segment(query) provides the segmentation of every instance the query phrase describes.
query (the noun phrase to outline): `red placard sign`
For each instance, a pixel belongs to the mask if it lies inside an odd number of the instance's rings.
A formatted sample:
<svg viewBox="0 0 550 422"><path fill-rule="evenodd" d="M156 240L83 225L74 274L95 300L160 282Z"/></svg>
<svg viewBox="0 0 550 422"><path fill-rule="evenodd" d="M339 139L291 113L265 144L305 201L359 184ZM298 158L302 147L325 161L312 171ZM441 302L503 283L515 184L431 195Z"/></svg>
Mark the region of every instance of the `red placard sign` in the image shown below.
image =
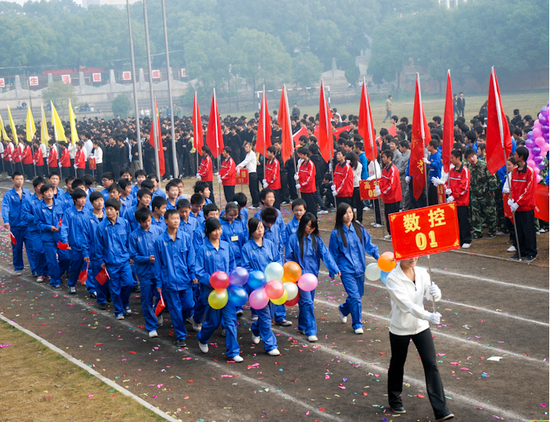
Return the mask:
<svg viewBox="0 0 550 422"><path fill-rule="evenodd" d="M438 205L396 213L389 215L389 220L395 257L399 260L431 254L437 253L460 248L459 231L456 204L454 203Z"/></svg>
<svg viewBox="0 0 550 422"><path fill-rule="evenodd" d="M181 71L181 77L187 77L186 73L186 69L184 68L182 68Z"/></svg>
<svg viewBox="0 0 550 422"><path fill-rule="evenodd" d="M93 73L92 76L92 81L95 83L101 82L101 73Z"/></svg>
<svg viewBox="0 0 550 422"><path fill-rule="evenodd" d="M536 187L536 200L535 213L535 217L545 221L549 221L549 186L545 185L538 184Z"/></svg>
<svg viewBox="0 0 550 422"><path fill-rule="evenodd" d="M438 185L437 188L438 205L439 204L445 204L446 202L446 195L445 191L446 191L445 185Z"/></svg>
<svg viewBox="0 0 550 422"><path fill-rule="evenodd" d="M95 170L97 169L96 160L95 158L89 158L89 167L91 170Z"/></svg>
<svg viewBox="0 0 550 422"><path fill-rule="evenodd" d="M30 86L38 86L39 84L39 80L37 76L33 76L29 77L29 82Z"/></svg>
<svg viewBox="0 0 550 422"><path fill-rule="evenodd" d="M126 81L127 80L131 80L131 73L130 71L126 71L122 73L122 79Z"/></svg>
<svg viewBox="0 0 550 422"><path fill-rule="evenodd" d="M236 184L239 185L247 185L249 184L248 169L244 168L237 173L236 178Z"/></svg>
<svg viewBox="0 0 550 422"><path fill-rule="evenodd" d="M510 198L510 194L508 193L504 193L502 194L503 198L503 202L504 216L510 219L514 218L513 217L512 214L508 201Z"/></svg>
<svg viewBox="0 0 550 422"><path fill-rule="evenodd" d="M371 181L366 180L362 180L359 182L360 194L360 200L368 200L377 199L378 197L376 192L375 187L379 185L379 178Z"/></svg>
<svg viewBox="0 0 550 422"><path fill-rule="evenodd" d="M71 75L69 74L65 74L67 75L62 75L61 78L62 78L62 82L67 83L65 84L70 84L71 82Z"/></svg>
<svg viewBox="0 0 550 422"><path fill-rule="evenodd" d="M4 88L5 86L5 80L4 78L0 78L0 88Z"/></svg>
<svg viewBox="0 0 550 422"><path fill-rule="evenodd" d="M152 78L155 79L160 79L161 75L160 77L160 70L152 70Z"/></svg>

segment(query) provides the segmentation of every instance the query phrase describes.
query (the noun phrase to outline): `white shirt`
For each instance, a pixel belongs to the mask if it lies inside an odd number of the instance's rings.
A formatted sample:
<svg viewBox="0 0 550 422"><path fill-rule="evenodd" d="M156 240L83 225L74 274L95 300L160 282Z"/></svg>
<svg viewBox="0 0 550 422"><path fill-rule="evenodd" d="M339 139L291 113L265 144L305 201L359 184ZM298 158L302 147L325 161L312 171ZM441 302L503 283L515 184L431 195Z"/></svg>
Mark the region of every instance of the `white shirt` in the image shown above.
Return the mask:
<svg viewBox="0 0 550 422"><path fill-rule="evenodd" d="M379 163L375 160L371 160L368 165L369 178L373 176L377 178L381 178L381 173L382 175L381 169Z"/></svg>
<svg viewBox="0 0 550 422"><path fill-rule="evenodd" d="M103 152L101 148L99 147L97 147L91 155L90 158L95 158L96 165L97 164L102 164L103 162Z"/></svg>
<svg viewBox="0 0 550 422"><path fill-rule="evenodd" d="M359 187L359 182L361 179L362 165L359 161L357 164L357 168L355 169L352 168L353 172L353 186L354 188Z"/></svg>
<svg viewBox="0 0 550 422"><path fill-rule="evenodd" d="M86 152L87 157L89 157L93 148L93 142L89 139L87 139L84 143L84 145Z"/></svg>
<svg viewBox="0 0 550 422"><path fill-rule="evenodd" d="M68 145L67 149L69 150L71 160L72 159L74 159L76 154L76 146L69 142Z"/></svg>
<svg viewBox="0 0 550 422"><path fill-rule="evenodd" d="M251 150L246 156L244 160L239 164L238 164L237 168L239 171L242 167L248 169L249 174L252 173L256 173L257 171L257 165L256 154L255 152Z"/></svg>

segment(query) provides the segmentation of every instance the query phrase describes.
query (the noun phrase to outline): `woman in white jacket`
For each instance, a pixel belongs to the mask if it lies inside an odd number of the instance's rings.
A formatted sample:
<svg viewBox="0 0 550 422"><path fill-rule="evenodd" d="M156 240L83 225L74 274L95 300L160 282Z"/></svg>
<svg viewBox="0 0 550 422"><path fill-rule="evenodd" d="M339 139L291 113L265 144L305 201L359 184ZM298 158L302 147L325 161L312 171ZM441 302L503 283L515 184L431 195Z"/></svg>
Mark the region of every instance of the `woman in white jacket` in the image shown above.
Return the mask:
<svg viewBox="0 0 550 422"><path fill-rule="evenodd" d="M437 421L445 421L454 417L447 407L444 391L437 365L434 345L429 323L440 324L441 313L426 311L423 304L424 298L431 301L432 295L435 301L441 300L441 292L437 285L431 283L429 274L425 269L416 267L419 258L410 258L399 262L395 269L387 277L387 287L391 297L390 330L391 359L388 374L388 393L389 405L394 413L405 413L401 397L405 362L410 341L414 342L420 356L424 369L428 395Z"/></svg>

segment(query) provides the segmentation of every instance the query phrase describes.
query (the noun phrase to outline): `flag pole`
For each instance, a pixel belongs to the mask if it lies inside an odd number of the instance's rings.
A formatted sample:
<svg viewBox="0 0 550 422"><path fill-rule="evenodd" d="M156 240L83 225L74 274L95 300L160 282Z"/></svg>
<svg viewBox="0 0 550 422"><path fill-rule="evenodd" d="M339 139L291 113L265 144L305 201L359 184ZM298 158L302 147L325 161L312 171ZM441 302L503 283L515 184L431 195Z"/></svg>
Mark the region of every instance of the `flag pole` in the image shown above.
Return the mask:
<svg viewBox="0 0 550 422"><path fill-rule="evenodd" d="M215 124L216 142L216 149L218 169L218 175L220 171L220 165L219 142L219 138L218 125L220 125L221 125L218 106L217 103L215 88L213 88L214 101L215 109L215 114L216 120ZM221 190L221 186L218 182L219 199L220 203L220 207L221 207L222 197ZM219 126L220 130L219 130L221 133L221 126Z"/></svg>
<svg viewBox="0 0 550 422"><path fill-rule="evenodd" d="M266 130L266 107L267 103L266 98L265 85L263 85L263 93L261 110L262 116L261 114L263 129L264 142L263 140L264 148L263 160L264 162L264 172L263 179L267 178L266 177L266 145L267 141ZM262 181L262 185L263 187L263 183Z"/></svg>

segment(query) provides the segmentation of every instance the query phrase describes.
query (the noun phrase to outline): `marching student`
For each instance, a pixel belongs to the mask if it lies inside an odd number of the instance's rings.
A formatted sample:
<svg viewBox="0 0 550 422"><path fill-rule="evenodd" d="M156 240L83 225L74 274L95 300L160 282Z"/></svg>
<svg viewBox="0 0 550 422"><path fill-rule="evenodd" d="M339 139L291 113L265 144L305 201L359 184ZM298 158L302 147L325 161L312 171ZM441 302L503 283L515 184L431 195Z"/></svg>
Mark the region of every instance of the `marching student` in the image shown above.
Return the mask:
<svg viewBox="0 0 550 422"><path fill-rule="evenodd" d="M298 178L296 186L296 189L299 189L303 200L306 202L306 207L308 211L316 215L318 209L315 197L316 187L315 179L316 175L316 168L309 158L310 150L306 147L302 147L298 149L298 155L300 158L301 163L298 169Z"/></svg>
<svg viewBox="0 0 550 422"><path fill-rule="evenodd" d="M149 208L151 201L151 197L152 195L150 189L143 188L138 190L136 194L137 196L137 204L134 206L126 209L126 213L123 217L130 223L131 231L133 231L138 228L139 224L135 217L135 211L140 208Z"/></svg>
<svg viewBox="0 0 550 422"><path fill-rule="evenodd" d="M202 209L204 216L202 221L197 223L197 227L193 233L192 242L194 246L196 252L202 246L205 235L205 223L206 219L210 218L214 218L219 219L219 209L215 204L211 203L207 205Z"/></svg>
<svg viewBox="0 0 550 422"><path fill-rule="evenodd" d="M279 252L274 243L269 240L264 238L264 226L260 219L253 217L248 222L249 241L244 246L242 250L242 266L250 272L257 270L263 272L268 264L272 262L281 262L281 257ZM269 303L263 308L254 311L257 316L251 327L253 344L259 344L261 339L264 344L264 348L269 355L274 356L280 355L277 345L277 340L271 328L272 322L271 312Z"/></svg>
<svg viewBox="0 0 550 422"><path fill-rule="evenodd" d="M180 224L179 228L189 235L192 239L193 234L196 229L198 224L198 219L190 217L191 211L191 205L188 199L180 199L177 203L177 210L180 216Z"/></svg>
<svg viewBox="0 0 550 422"><path fill-rule="evenodd" d="M37 225L35 212L37 205L42 199L42 195L39 190L44 184L44 179L38 175L33 181L33 186L34 192L31 197L23 202L21 210L22 218L27 222L28 226L26 241L25 243L28 251L29 261L32 274L37 276L37 282L40 283L44 281L44 277L47 276L47 271L43 245L40 236L40 232Z"/></svg>
<svg viewBox="0 0 550 422"><path fill-rule="evenodd" d="M393 213L399 212L400 204L402 200L402 192L399 171L394 163L393 165L393 151L386 149L381 152L383 166L382 175L379 186L376 186L376 192L378 196L381 196L384 203L385 218L388 234L383 237L386 239L391 239L391 234L389 222L389 215Z"/></svg>
<svg viewBox="0 0 550 422"><path fill-rule="evenodd" d="M124 209L126 210L137 204L137 200L131 192L132 188L132 185L130 181L124 178L121 178L118 183L118 186L121 188L119 201L120 200L122 204ZM121 212L121 216L125 215Z"/></svg>
<svg viewBox="0 0 550 422"><path fill-rule="evenodd" d="M335 165L333 177L332 192L336 200L337 206L343 203L352 204L353 190L353 171L349 164L346 161L346 151L342 148L337 151L336 156L337 164Z"/></svg>
<svg viewBox="0 0 550 422"><path fill-rule="evenodd" d="M330 253L319 234L317 217L313 214L308 212L300 219L298 231L290 236L286 250L285 261L293 261L299 264L302 270L302 274L310 273L318 277L320 265L320 259L322 258L329 272L330 277L341 276L340 271ZM317 327L314 314L314 304L315 290L311 291L304 291L299 288L299 301L298 332L305 334L309 342L314 342L318 341L317 334Z"/></svg>
<svg viewBox="0 0 550 422"><path fill-rule="evenodd" d="M195 250L188 235L178 228L180 223L179 213L175 210L169 210L165 213L167 229L155 242L154 248L155 262L155 272L158 278L157 283L157 291L162 294L171 317L172 324L176 333L176 339L174 343L177 347L185 347L187 335L185 324L186 319L190 317L193 307L193 296L192 285L198 283L195 277Z"/></svg>
<svg viewBox="0 0 550 422"><path fill-rule="evenodd" d="M161 196L157 196L153 198L151 205L152 213L152 224L158 226L163 230L167 229L166 228L166 224L164 218L167 208L167 200Z"/></svg>
<svg viewBox="0 0 550 422"><path fill-rule="evenodd" d="M54 198L63 201L65 193L63 189L59 188L59 184L61 180L60 176L58 171L54 171L49 174L48 179L49 184L52 186L53 190Z"/></svg>
<svg viewBox="0 0 550 422"><path fill-rule="evenodd" d="M83 142L80 141L76 143L76 147L75 162L74 167L76 170L78 178L82 178L85 174L87 158L86 153Z"/></svg>
<svg viewBox="0 0 550 422"><path fill-rule="evenodd" d="M242 248L248 239L247 224L242 218L239 213L239 209L237 204L233 202L230 202L226 205L224 214L220 217L220 221L222 229L222 235L221 239L228 243L232 251L236 266L241 266L241 252Z"/></svg>
<svg viewBox="0 0 550 422"><path fill-rule="evenodd" d="M14 170L13 165L14 144L10 141L9 140L6 144L3 155L4 165L8 177L11 177ZM55 169L58 170L58 167L56 166ZM56 163L57 165L57 157L56 159Z"/></svg>
<svg viewBox="0 0 550 422"><path fill-rule="evenodd" d="M136 181L136 184L132 186L132 190L131 193L135 196L137 196L137 191L142 188L141 184L145 181L147 177L147 172L146 174L145 170L140 169L136 171L134 176Z"/></svg>
<svg viewBox="0 0 550 422"><path fill-rule="evenodd" d="M301 219L306 212L306 203L303 199L299 198L294 200L291 205L293 214L293 218L286 224L285 231L286 239L290 239L291 235L297 232L299 225Z"/></svg>
<svg viewBox="0 0 550 422"><path fill-rule="evenodd" d="M152 225L151 211L147 208L139 208L136 212L135 218L141 226L130 234L129 248L130 256L134 263L136 273L139 280L141 305L146 328L150 338L158 337L158 323L153 302L156 291L156 283L154 245L155 241L163 234L163 230L158 226Z"/></svg>
<svg viewBox="0 0 550 422"><path fill-rule="evenodd" d="M236 176L236 165L234 161L231 157L232 152L231 148L226 146L222 152L223 159L220 164L220 171L218 177L218 182L222 184L224 192L224 195L226 202L232 201L235 194Z"/></svg>
<svg viewBox="0 0 550 422"><path fill-rule="evenodd" d="M134 286L134 282L130 265L129 246L130 225L126 220L118 215L120 208L120 201L110 198L105 203L105 211L106 217L99 225L96 234L95 243L96 255L102 269L106 269L109 277L109 286L116 319L123 320L125 316L131 315L132 311L129 305L129 301L130 295Z"/></svg>
<svg viewBox="0 0 550 422"><path fill-rule="evenodd" d="M103 212L105 201L103 195L99 192L94 191L90 195L89 199L93 209L88 215L88 225L87 229L88 245L90 257L90 266L88 274L87 285L89 280L95 289L97 302L99 310L105 310L107 300L111 300L109 288L109 281L108 277L103 285L96 279L97 275L102 271L101 264L96 253L96 242L97 232L100 224L106 217L104 211Z"/></svg>
<svg viewBox="0 0 550 422"><path fill-rule="evenodd" d="M233 198L233 202L236 202L239 208L239 213L243 221L247 224L249 217L249 212L247 208L246 207L247 202L247 198L245 194L243 192L239 192L235 194Z"/></svg>
<svg viewBox="0 0 550 422"><path fill-rule="evenodd" d="M212 160L210 156L211 152L209 146L203 145L201 152L201 156L200 167L197 174L197 179L204 182L208 185L210 192L209 200L213 203L215 203L215 200L213 192L213 167Z"/></svg>
<svg viewBox="0 0 550 422"><path fill-rule="evenodd" d="M12 239L12 256L15 274L20 276L24 268L23 255L23 244L26 243L28 225L27 221L22 218L22 207L25 201L30 200L31 196L30 191L23 187L24 181L24 177L20 172L16 171L11 174L13 188L6 192L2 201L2 216L4 223L4 228L11 231L9 232L15 237L15 245ZM29 249L27 246L27 256L32 259L29 255Z"/></svg>
<svg viewBox="0 0 550 422"><path fill-rule="evenodd" d="M33 156L30 144L27 140L22 140L21 144L22 144L23 148L21 160L22 162L24 172L26 176L27 182L30 182L33 177L34 172L33 169Z"/></svg>
<svg viewBox="0 0 550 422"><path fill-rule="evenodd" d="M471 228L468 215L470 210L468 210L470 195L470 174L469 170L462 162L462 151L455 149L451 151L451 163L454 167L450 169L447 185L446 194L448 195L447 199L447 203L452 202L456 202L461 247L466 249L470 247L472 239L471 232Z"/></svg>
<svg viewBox="0 0 550 422"><path fill-rule="evenodd" d="M362 311L362 304L361 300L364 293L364 283L366 263L365 252L377 259L379 256L378 247L371 242L370 236L364 227L355 221L352 206L346 203L341 203L336 210L336 218L335 227L331 233L329 246L329 250L341 271L341 279L347 294L346 303L339 305L339 316L342 323L346 323L348 314L352 315L352 327L356 334L363 334Z"/></svg>
<svg viewBox="0 0 550 422"><path fill-rule="evenodd" d="M109 187L115 183L115 177L113 173L111 172L105 172L101 177L101 183L104 188L101 192L104 196L104 200L107 201L109 198Z"/></svg>
<svg viewBox="0 0 550 422"><path fill-rule="evenodd" d="M34 151L33 162L36 167L36 172L37 176L44 177L46 176L46 167L45 165L43 151L39 140L35 139L33 142L34 147Z"/></svg>
<svg viewBox="0 0 550 422"><path fill-rule="evenodd" d="M160 189L159 188L160 182L158 179L156 174L153 173L148 175L147 179L154 184L150 188L148 184L144 185L142 181L142 187L146 187L150 189L152 193L152 201L155 197L160 196L166 199L166 194Z"/></svg>
<svg viewBox="0 0 550 422"><path fill-rule="evenodd" d="M197 193L202 195L204 199L204 205L207 205L211 203L215 203L211 200L212 193L211 189L208 183L204 181L197 181L194 186L193 189L194 189L194 193L197 194Z"/></svg>
<svg viewBox="0 0 550 422"><path fill-rule="evenodd" d="M217 271L222 271L229 274L236 268L232 249L226 241L221 240L222 228L218 218L207 218L205 225L205 238L202 246L198 251L195 266L195 273L199 283L202 299L206 303L208 303L208 296L214 290L210 285L210 276ZM238 363L244 361L240 354L240 348L237 338L237 322L235 306L229 302L221 309L213 309L210 305L206 305L206 316L201 328L197 335L199 348L204 354L209 352L208 341L213 333L221 324L226 333L225 340L227 357Z"/></svg>
<svg viewBox="0 0 550 422"><path fill-rule="evenodd" d="M191 196L190 200L191 210L190 217L196 219L198 224L204 221L204 217L202 209L205 204L205 199L200 193L196 193Z"/></svg>
<svg viewBox="0 0 550 422"><path fill-rule="evenodd" d="M116 184L111 185L108 190L109 192L109 198L115 199L115 200L119 201L121 205L120 207L119 214L120 216L124 216L126 213L127 208L126 205L121 199L122 190L118 183L114 183Z"/></svg>
<svg viewBox="0 0 550 422"><path fill-rule="evenodd" d="M64 178L66 178L70 176L72 172L71 169L72 166L70 157L70 153L67 147L67 143L65 142L60 142L59 144L61 147L61 154L59 162L61 169L61 173Z"/></svg>
<svg viewBox="0 0 550 422"><path fill-rule="evenodd" d="M165 188L167 195L167 200L166 209L177 209L177 204L179 193L179 191L177 183L174 179L167 184Z"/></svg>
<svg viewBox="0 0 550 422"><path fill-rule="evenodd" d="M276 209L280 209L281 197L281 180L280 163L276 157L277 149L273 146L269 146L266 151L266 155L265 172L264 179L262 182L264 189L267 188L271 189L274 193L275 199L274 205L273 205Z"/></svg>
<svg viewBox="0 0 550 422"><path fill-rule="evenodd" d="M47 161L48 163L48 169L50 175L53 171L59 173L59 160L58 145L55 140L51 139L48 141L49 149Z"/></svg>

